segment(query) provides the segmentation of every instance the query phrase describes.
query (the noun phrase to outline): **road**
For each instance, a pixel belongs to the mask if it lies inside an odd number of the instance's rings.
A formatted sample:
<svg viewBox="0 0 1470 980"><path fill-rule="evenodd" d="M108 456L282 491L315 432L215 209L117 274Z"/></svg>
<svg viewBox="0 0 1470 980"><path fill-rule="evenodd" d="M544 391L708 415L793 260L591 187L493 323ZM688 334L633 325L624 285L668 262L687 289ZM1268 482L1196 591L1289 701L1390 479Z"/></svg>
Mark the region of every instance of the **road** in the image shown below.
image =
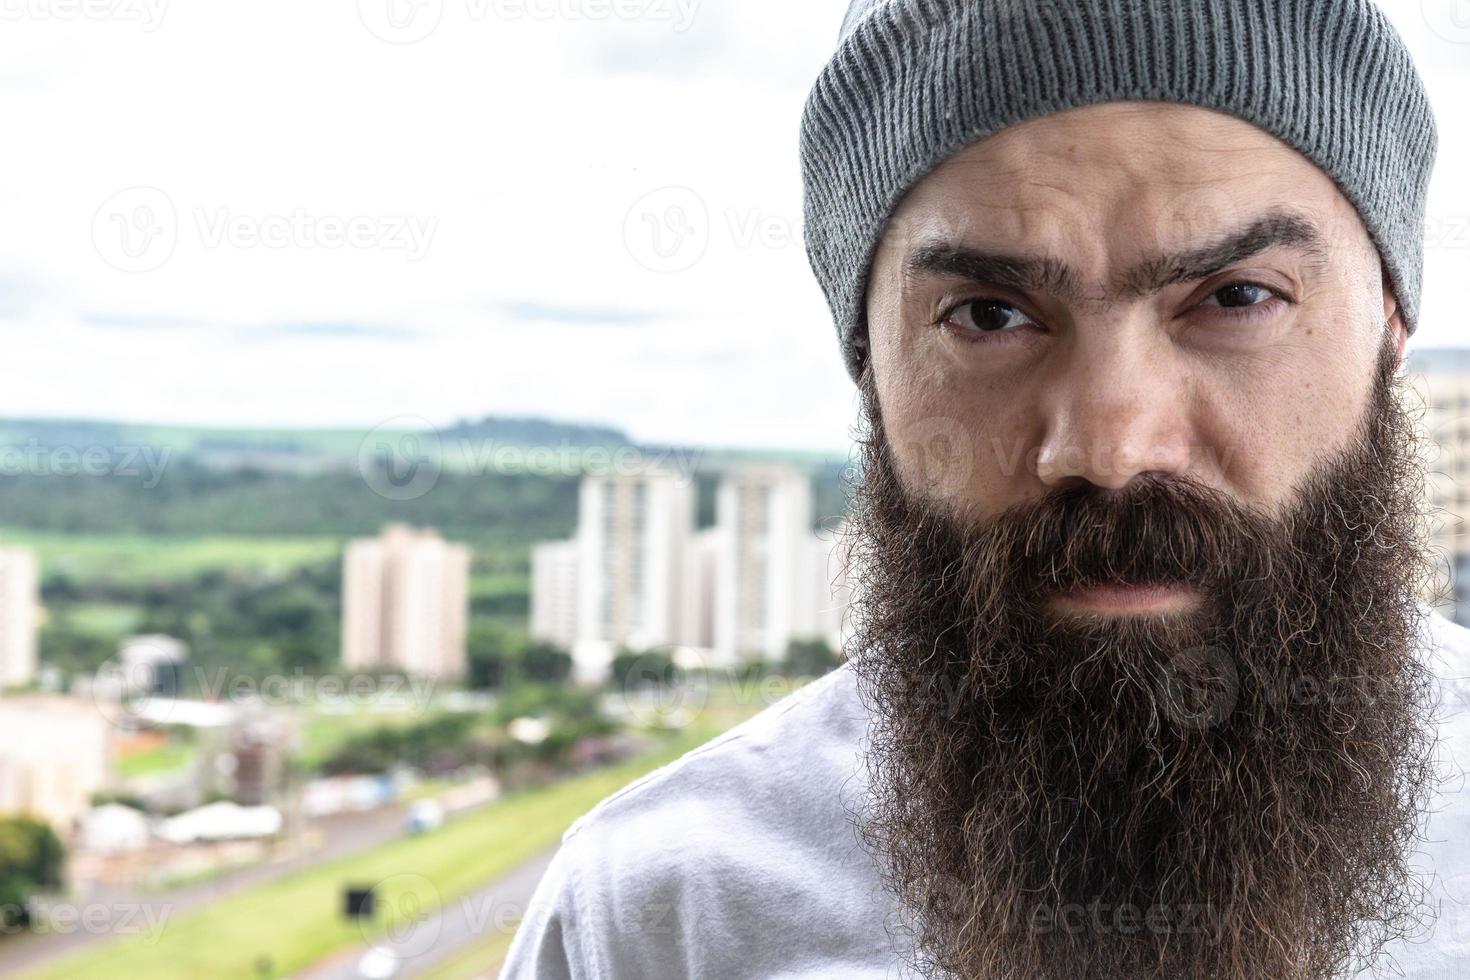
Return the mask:
<svg viewBox="0 0 1470 980"><path fill-rule="evenodd" d="M308 868L402 838L406 822L408 806L401 804L363 813L342 814L312 822L311 831L322 833L323 845L315 851L283 861L268 862L232 871L207 881L164 892L102 887L84 896L68 896L66 903L98 917L94 924L64 932L18 934L0 939L0 977L43 965L45 961L116 937L122 925L138 925L164 917L175 920L203 903L213 902Z"/></svg>

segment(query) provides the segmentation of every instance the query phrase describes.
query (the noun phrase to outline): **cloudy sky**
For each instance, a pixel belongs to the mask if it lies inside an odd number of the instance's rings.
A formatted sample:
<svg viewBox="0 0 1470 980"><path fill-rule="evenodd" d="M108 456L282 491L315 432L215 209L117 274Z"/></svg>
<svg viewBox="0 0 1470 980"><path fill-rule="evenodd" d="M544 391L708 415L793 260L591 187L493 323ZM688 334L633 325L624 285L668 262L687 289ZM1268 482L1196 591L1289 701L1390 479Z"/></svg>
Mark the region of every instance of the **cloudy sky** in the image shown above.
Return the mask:
<svg viewBox="0 0 1470 980"><path fill-rule="evenodd" d="M615 423L643 440L822 449L844 446L855 404L802 249L796 132L805 91L833 45L846 0L62 0L0 0L0 112L7 139L0 174L0 312L11 366L0 392L0 414L230 425L371 426L406 417L438 424L489 413ZM1421 346L1470 344L1463 322L1470 290L1470 163L1470 0L1389 0L1385 5L1419 58L1441 121L1442 150L1429 210L1445 231L1429 253Z"/></svg>

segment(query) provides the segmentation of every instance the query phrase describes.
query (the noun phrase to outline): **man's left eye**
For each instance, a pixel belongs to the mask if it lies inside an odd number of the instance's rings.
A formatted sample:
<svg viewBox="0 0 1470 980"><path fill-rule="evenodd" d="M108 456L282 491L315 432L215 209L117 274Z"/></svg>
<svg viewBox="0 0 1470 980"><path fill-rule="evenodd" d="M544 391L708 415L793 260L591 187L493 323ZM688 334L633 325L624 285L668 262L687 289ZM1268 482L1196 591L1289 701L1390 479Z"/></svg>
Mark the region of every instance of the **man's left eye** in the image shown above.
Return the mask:
<svg viewBox="0 0 1470 980"><path fill-rule="evenodd" d="M1215 291L1202 305L1210 305L1212 301L1218 301L1217 305L1227 309L1246 308L1263 305L1278 295L1274 290L1256 283L1240 282L1227 285Z"/></svg>

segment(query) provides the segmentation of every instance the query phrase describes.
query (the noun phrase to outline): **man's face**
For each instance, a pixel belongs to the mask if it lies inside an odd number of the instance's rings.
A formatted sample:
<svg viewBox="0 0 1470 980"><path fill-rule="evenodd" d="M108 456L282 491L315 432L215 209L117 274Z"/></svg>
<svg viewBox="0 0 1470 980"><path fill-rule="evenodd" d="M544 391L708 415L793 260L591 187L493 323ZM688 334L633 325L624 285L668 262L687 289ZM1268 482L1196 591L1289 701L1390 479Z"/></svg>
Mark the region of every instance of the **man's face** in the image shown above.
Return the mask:
<svg viewBox="0 0 1470 980"><path fill-rule="evenodd" d="M1039 980L1322 980L1366 959L1416 921L1418 894L1405 857L1428 787L1425 671L1415 652L1424 569L1422 472L1396 366L1404 338L1373 251L1352 209L1310 164L1247 125L1200 110L1106 105L1009 129L948 162L907 199L881 248L870 291L871 369L863 379L862 476L853 494L854 670L870 714L869 797L861 826L914 925L915 961L929 973ZM1148 930L1076 912L1103 907L1148 917Z"/></svg>
<svg viewBox="0 0 1470 980"><path fill-rule="evenodd" d="M986 517L1070 483L1120 489L1143 472L1187 476L1251 505L1278 513L1313 466L1341 452L1366 410L1386 321L1401 352L1403 326L1361 219L1331 180L1302 155L1246 121L1197 107L1138 102L1103 104L1045 116L1005 129L948 160L906 196L876 254L868 295L870 364L889 443L905 487L970 518ZM1188 605L1194 597L1182 593L1059 596L1057 602L1118 612Z"/></svg>

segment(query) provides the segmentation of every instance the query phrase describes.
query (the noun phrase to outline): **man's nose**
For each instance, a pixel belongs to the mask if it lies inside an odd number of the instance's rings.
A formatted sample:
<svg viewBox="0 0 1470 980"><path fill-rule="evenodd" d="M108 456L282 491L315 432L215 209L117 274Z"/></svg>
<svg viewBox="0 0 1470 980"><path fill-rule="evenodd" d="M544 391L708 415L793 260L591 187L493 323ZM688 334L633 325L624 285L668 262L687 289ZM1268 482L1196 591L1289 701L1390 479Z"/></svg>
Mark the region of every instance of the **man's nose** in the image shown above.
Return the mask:
<svg viewBox="0 0 1470 980"><path fill-rule="evenodd" d="M1037 476L1051 488L1082 481L1110 489L1121 489L1137 476L1148 474L1183 475L1192 462L1190 404L1187 379L1160 339L1125 335L1121 333L1095 342L1077 342L1060 354L1044 390L1043 407L1045 431L1037 458Z"/></svg>

